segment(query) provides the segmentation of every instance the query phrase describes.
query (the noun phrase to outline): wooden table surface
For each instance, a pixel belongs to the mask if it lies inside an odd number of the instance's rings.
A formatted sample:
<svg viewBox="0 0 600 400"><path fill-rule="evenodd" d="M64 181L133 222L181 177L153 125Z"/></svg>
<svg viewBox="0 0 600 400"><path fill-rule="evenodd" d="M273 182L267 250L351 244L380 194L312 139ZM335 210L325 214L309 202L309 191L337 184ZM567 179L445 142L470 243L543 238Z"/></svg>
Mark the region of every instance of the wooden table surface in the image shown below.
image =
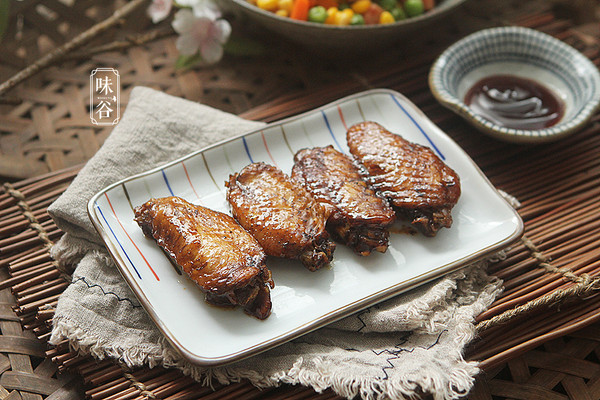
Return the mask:
<svg viewBox="0 0 600 400"><path fill-rule="evenodd" d="M314 108L344 96L370 88L385 87L400 91L418 106L474 159L495 186L520 199L526 240L512 247L504 260L490 266L490 272L504 280L505 290L488 311L476 320L481 337L469 347L466 358L481 361L484 372L469 397L473 399L600 399L600 332L597 289L600 270L600 227L598 221L600 186L600 115L574 136L555 143L540 145L517 145L500 142L480 134L434 100L427 86L427 74L432 62L449 44L469 33L485 27L515 24L542 30L578 48L596 64L600 64L600 28L597 2L471 0L432 29L404 38L397 46L367 57L316 57L255 27L239 27L267 45L263 54L244 57L226 56L217 66L178 71L172 67L176 51L172 34L118 51L91 54L89 46L12 89L0 107L0 175L5 189L0 198L0 384L0 399L82 398L103 399L185 398L196 399L339 399L330 389L320 394L308 388L287 386L262 392L245 382L224 387L206 388L177 372L159 368L128 371L110 361L98 361L69 349L68 343L46 348L55 302L67 283L48 257L47 248L61 236L45 209L68 186L82 164L93 155L111 131L90 125L86 111L90 69L102 66L116 67L121 73L123 108L132 86L146 85L252 119L270 122ZM57 42L68 39L95 21L72 17L82 9L95 7L92 1L82 1L78 9L65 10L51 1L46 4L68 20L74 30L49 28L33 15L37 1L22 1L15 10L15 22L21 12L31 31L24 31L24 44L1 42L0 81L4 81Z"/></svg>

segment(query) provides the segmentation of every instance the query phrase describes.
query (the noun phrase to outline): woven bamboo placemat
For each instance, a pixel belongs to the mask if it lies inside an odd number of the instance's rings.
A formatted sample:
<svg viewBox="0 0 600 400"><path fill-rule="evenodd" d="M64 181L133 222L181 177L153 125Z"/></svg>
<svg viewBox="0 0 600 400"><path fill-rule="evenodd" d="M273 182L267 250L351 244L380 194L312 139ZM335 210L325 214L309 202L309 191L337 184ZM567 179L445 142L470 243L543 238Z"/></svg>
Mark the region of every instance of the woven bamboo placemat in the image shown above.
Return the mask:
<svg viewBox="0 0 600 400"><path fill-rule="evenodd" d="M598 221L600 185L600 116L596 115L586 128L574 136L556 143L537 146L519 146L501 143L478 134L434 100L427 87L426 78L430 64L449 41L479 27L513 23L535 28L556 36L584 52L597 66L600 62L598 24L575 24L575 14L561 14L547 2L481 2L467 6L426 40L431 44L431 52L415 51L415 56L389 57L384 69L381 61L348 67L329 61L316 64L314 74L308 74L300 55L283 48L277 63L251 59L226 59L220 67L175 73L167 61L174 55L172 36L148 44L51 69L31 81L11 92L24 101L18 105L2 106L0 125L4 134L0 150L7 151L6 142L14 144L20 164L2 171L12 182L5 183L0 198L0 362L0 399L80 398L83 394L92 399L188 398L193 399L340 399L330 391L318 395L308 388L287 386L262 392L245 382L225 387L206 388L175 371L158 368L128 371L110 361L97 361L70 350L66 342L47 350L45 344L49 335L54 305L68 283L68 274L58 270L46 252L61 234L45 211L50 203L63 192L77 173L80 163L91 157L108 133L84 127L80 104L67 111L65 98L73 97L84 104L89 68L109 59L117 64L127 83L123 97L133 85L146 84L176 95L192 98L250 119L271 121L319 106L342 96L372 87L389 87L406 95L465 149L497 187L517 197L523 203L519 211L525 223L525 240L507 251L507 258L491 266L489 271L505 280L505 291L477 321L480 337L469 349L467 358L481 361L484 372L469 397L473 399L600 399L600 296L596 296L600 266L600 225ZM36 135L36 127L49 119L52 133ZM53 144L52 140L66 137L70 143Z"/></svg>

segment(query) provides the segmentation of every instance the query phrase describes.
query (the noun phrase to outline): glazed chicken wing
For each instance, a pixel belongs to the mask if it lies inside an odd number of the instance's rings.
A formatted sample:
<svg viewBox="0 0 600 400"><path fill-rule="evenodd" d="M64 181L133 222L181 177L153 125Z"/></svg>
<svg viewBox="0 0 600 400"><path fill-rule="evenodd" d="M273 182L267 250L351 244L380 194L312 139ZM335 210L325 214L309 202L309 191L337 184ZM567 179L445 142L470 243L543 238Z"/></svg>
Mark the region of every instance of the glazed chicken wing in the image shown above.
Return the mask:
<svg viewBox="0 0 600 400"><path fill-rule="evenodd" d="M385 252L388 246L389 233L388 228L394 222L395 216L393 210L386 200L380 197L370 188L362 177L356 164L346 155L336 150L331 146L300 150L294 157L295 164L292 170L292 179L304 185L317 201L321 203L330 213L327 223L328 230L332 231L354 251L364 256L369 255L373 250Z"/></svg>
<svg viewBox="0 0 600 400"><path fill-rule="evenodd" d="M150 200L134 210L136 221L146 236L154 239L165 252L206 294L206 301L211 304L222 306L240 306L249 314L261 319L268 318L271 308L270 290L273 286L270 271L265 267L266 254L256 240L229 215L192 204L178 197L168 197Z"/></svg>
<svg viewBox="0 0 600 400"><path fill-rule="evenodd" d="M364 122L352 126L347 133L347 139L350 151L364 166L368 175L367 179L380 194L389 199L398 213L406 218L425 235L434 236L441 227L451 227L452 221L451 210L458 201L461 192L459 176L428 148L408 141L399 136L390 132L375 122Z"/></svg>
<svg viewBox="0 0 600 400"><path fill-rule="evenodd" d="M238 173L231 175L226 185L228 189L227 197L232 209L232 213L239 223L255 237L268 255L286 258L299 259L308 269L313 271L327 265L331 260L335 246L329 239L329 235L325 229L327 215L325 210L302 186L294 185L289 177L276 167L263 163L254 163L245 167Z"/></svg>

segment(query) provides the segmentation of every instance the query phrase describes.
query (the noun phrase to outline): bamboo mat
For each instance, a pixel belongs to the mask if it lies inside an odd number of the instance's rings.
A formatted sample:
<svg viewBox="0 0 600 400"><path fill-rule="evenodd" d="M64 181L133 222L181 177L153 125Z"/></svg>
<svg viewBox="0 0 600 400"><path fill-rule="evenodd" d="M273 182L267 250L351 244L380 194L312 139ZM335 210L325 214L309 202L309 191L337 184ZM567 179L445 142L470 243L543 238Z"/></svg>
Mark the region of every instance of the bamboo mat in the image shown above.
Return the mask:
<svg viewBox="0 0 600 400"><path fill-rule="evenodd" d="M368 62L353 69L353 75L342 81L322 82L265 99L240 113L244 118L271 121L310 109L351 93L373 87L388 87L406 95L471 156L495 186L522 201L519 212L525 223L524 240L508 250L505 259L490 266L489 271L505 281L505 291L476 322L480 336L468 349L467 358L480 361L484 371L469 397L473 399L600 399L600 295L600 218L600 115L596 115L582 131L557 143L529 146L507 144L482 136L436 102L427 88L427 74L432 61L443 48L378 68ZM92 399L263 399L342 399L330 391L318 394L308 388L288 386L261 391L244 382L224 387L204 387L176 371L159 368L129 371L110 361L98 361L70 350L66 342L46 350L54 308L69 279L68 271L59 271L46 251L62 235L46 212L48 205L64 191L79 170L79 165L6 184L0 198L0 369L0 399L80 398L83 394ZM549 9L515 10L521 17L517 20L506 12L495 14L493 1L488 9L491 15L502 15L506 20L476 20L479 25L493 25L509 22L538 29L558 37L584 52L596 65L600 65L600 33L586 25L576 25Z"/></svg>

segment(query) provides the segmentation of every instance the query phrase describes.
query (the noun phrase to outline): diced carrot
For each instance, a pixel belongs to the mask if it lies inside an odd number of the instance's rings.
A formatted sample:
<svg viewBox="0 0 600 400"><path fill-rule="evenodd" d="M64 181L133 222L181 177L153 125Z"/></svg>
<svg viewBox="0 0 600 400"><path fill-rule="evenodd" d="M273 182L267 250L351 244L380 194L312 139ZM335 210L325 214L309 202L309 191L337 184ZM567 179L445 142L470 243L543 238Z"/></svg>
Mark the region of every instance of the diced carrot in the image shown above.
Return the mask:
<svg viewBox="0 0 600 400"><path fill-rule="evenodd" d="M315 0L315 5L323 6L324 8L328 9L332 7L338 7L339 5L339 1L337 0Z"/></svg>
<svg viewBox="0 0 600 400"><path fill-rule="evenodd" d="M435 5L435 0L423 0L424 10L427 11L433 9Z"/></svg>
<svg viewBox="0 0 600 400"><path fill-rule="evenodd" d="M365 20L365 24L378 24L381 13L384 11L380 6L374 3L372 3L368 10L363 14L364 20Z"/></svg>
<svg viewBox="0 0 600 400"><path fill-rule="evenodd" d="M290 18L298 20L308 21L308 14L310 7L310 0L295 0L292 10L290 14Z"/></svg>

